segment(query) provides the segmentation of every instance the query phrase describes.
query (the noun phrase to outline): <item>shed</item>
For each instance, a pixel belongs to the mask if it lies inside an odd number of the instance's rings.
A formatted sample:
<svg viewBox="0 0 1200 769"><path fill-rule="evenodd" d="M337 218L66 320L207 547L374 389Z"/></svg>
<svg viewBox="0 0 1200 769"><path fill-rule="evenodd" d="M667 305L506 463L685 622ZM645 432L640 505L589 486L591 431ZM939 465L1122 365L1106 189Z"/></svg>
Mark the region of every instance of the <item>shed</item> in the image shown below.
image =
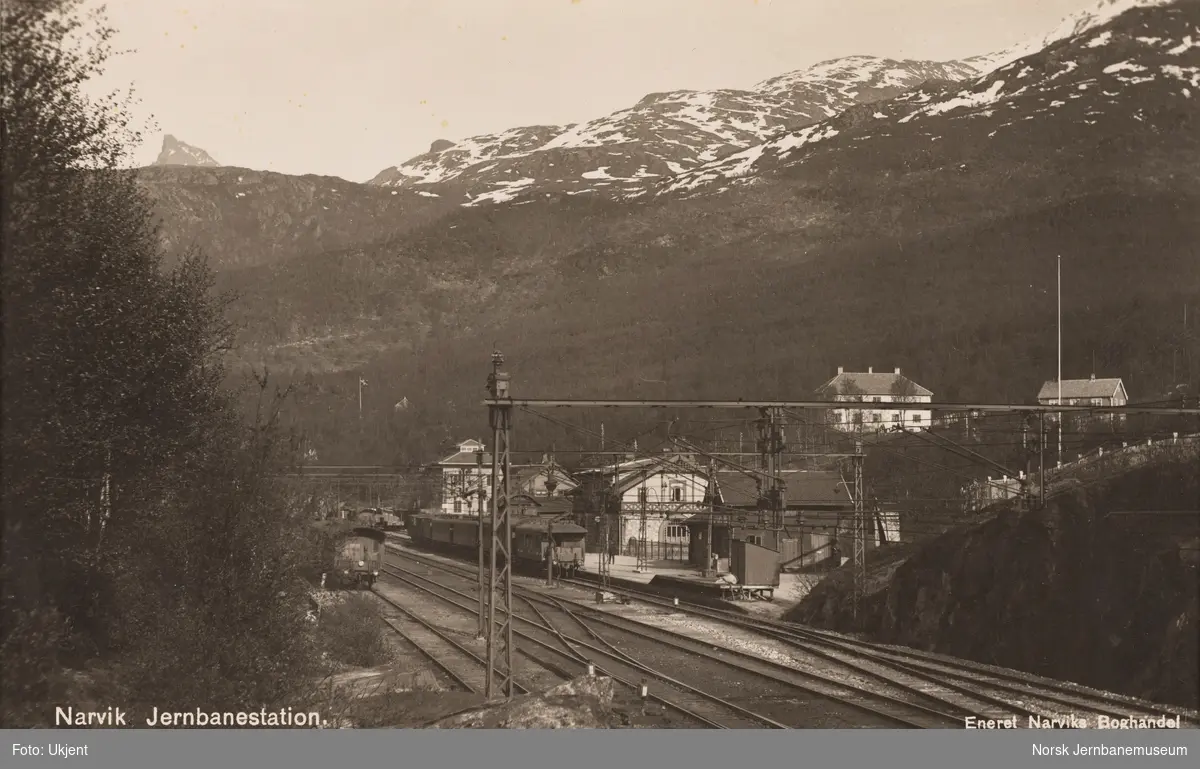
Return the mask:
<svg viewBox="0 0 1200 769"><path fill-rule="evenodd" d="M733 541L731 547L730 569L740 586L749 588L762 587L777 587L780 583L780 554L776 550L746 541Z"/></svg>

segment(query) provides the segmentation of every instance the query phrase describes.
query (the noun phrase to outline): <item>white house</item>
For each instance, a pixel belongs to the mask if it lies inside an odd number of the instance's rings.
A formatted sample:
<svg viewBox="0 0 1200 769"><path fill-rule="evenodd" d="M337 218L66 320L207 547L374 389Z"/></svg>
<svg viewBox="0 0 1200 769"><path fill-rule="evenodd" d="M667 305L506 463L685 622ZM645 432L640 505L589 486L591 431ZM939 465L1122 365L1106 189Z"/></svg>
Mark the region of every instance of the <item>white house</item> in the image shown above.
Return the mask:
<svg viewBox="0 0 1200 769"><path fill-rule="evenodd" d="M616 544L622 554L635 555L641 546L651 559L665 558L687 560L688 531L683 521L708 508L704 503L708 482L707 474L689 454L670 451L661 455L628 460L603 467L580 470L574 475L580 486L574 493L576 513L589 531L590 548L603 547L604 528L607 524L610 544ZM645 520L644 534L642 528L643 516Z"/></svg>
<svg viewBox="0 0 1200 769"><path fill-rule="evenodd" d="M485 507L490 499L492 475L492 455L480 441L469 439L458 444L455 453L439 461L432 466L440 484L440 504L436 506L442 514L477 515L482 503ZM552 496L564 496L574 490L578 484L566 470L557 464L551 456L545 456L540 464L510 464L510 494L530 494L535 497Z"/></svg>
<svg viewBox="0 0 1200 769"><path fill-rule="evenodd" d="M473 514L478 512L481 498L485 501L490 491L492 455L479 440L468 439L458 444L455 453L435 463L434 469L440 475L441 495L440 512L447 514Z"/></svg>
<svg viewBox="0 0 1200 769"><path fill-rule="evenodd" d="M901 374L901 368L895 368L893 372L874 372L872 367L865 372L847 372L840 366L836 375L818 389L818 394L836 401L863 403L868 405L859 408L833 409L829 413L832 426L845 431L925 428L931 425L933 412L916 404L913 409L893 410L871 409L869 403L900 403L927 404L932 402L933 392Z"/></svg>

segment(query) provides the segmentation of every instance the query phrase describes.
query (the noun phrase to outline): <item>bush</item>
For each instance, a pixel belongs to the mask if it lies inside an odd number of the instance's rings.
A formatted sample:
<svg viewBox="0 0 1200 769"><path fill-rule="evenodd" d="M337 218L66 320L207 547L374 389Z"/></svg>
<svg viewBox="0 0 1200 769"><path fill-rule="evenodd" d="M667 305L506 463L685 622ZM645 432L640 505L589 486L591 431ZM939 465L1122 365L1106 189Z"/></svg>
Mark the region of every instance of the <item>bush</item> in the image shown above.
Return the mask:
<svg viewBox="0 0 1200 769"><path fill-rule="evenodd" d="M394 652L387 638L388 630L378 603L369 596L351 594L344 600L322 610L316 630L317 647L329 662L359 667L374 667L392 662L394 658Z"/></svg>

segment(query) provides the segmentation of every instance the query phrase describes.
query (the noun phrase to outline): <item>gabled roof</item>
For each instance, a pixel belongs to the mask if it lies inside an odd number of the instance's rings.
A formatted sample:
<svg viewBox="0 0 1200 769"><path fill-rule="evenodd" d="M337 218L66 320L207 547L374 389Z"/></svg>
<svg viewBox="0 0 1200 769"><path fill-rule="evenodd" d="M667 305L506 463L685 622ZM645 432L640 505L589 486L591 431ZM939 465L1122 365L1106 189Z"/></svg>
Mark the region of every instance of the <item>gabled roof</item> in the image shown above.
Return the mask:
<svg viewBox="0 0 1200 769"><path fill-rule="evenodd" d="M476 466L478 461L477 454L473 451L469 452L458 452L436 463L437 466ZM483 452L483 466L490 468L492 460L490 452Z"/></svg>
<svg viewBox="0 0 1200 769"><path fill-rule="evenodd" d="M892 372L842 372L833 377L820 387L816 392L829 396L841 394L848 390L856 394L860 391L864 396L877 396L901 394L907 396L933 396L932 391L914 382L904 375Z"/></svg>
<svg viewBox="0 0 1200 769"><path fill-rule="evenodd" d="M1108 378L1102 379L1091 378L1087 379L1071 379L1062 381L1062 398L1112 398L1123 385L1121 378ZM1044 382L1038 395L1038 400L1053 400L1058 398L1058 380Z"/></svg>
<svg viewBox="0 0 1200 769"><path fill-rule="evenodd" d="M675 473L683 475L695 475L707 478L707 473L696 462L691 454L684 452L665 452L660 455L649 456L600 467L583 468L575 472L577 476L611 478L615 471L618 478L616 487L620 490L631 488L654 476L664 473Z"/></svg>
<svg viewBox="0 0 1200 769"><path fill-rule="evenodd" d="M514 474L517 485L523 485L544 474L548 478L553 477L558 483L560 489L565 486L573 488L579 484L567 470L556 464L549 465L543 464L523 466L518 470L514 470Z"/></svg>
<svg viewBox="0 0 1200 769"><path fill-rule="evenodd" d="M526 494L514 495L512 505L514 511L526 515L548 516L565 515L573 513L574 509L572 500L562 497L537 497Z"/></svg>
<svg viewBox="0 0 1200 769"><path fill-rule="evenodd" d="M654 477L664 474L671 474L704 478L703 484L707 485L707 472L697 465L688 457L684 455L665 455L666 463L647 464L618 476L615 491L621 493L638 486Z"/></svg>
<svg viewBox="0 0 1200 769"><path fill-rule="evenodd" d="M793 508L815 505L829 506L834 505L852 506L852 500L839 473L828 471L809 471L783 470L782 476L785 483L787 507ZM717 471L718 504L735 507L755 507L758 501L758 485L756 479L735 471Z"/></svg>

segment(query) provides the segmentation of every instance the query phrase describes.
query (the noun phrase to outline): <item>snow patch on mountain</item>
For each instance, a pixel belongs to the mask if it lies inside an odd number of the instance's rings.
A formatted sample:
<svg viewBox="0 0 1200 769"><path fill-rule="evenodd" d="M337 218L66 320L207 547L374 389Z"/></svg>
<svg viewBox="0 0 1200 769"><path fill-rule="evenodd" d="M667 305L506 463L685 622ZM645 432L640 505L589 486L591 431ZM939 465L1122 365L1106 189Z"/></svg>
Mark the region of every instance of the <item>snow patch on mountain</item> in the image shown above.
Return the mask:
<svg viewBox="0 0 1200 769"><path fill-rule="evenodd" d="M973 66L982 74L989 74L1008 64L1034 54L1054 44L1080 35L1106 24L1127 11L1135 8L1170 5L1175 0L1101 0L1093 6L1065 17L1052 31L1042 37L1030 39L1003 51L965 59L964 63ZM1094 45L1102 45L1109 39L1101 35L1102 40L1093 40Z"/></svg>
<svg viewBox="0 0 1200 769"><path fill-rule="evenodd" d="M587 122L565 126L531 126L470 138L456 143L436 142L426 153L380 173L369 183L384 186L416 187L453 185L472 202L508 197L512 178L534 178L538 187L559 192L577 191L580 186L628 195L637 189L648 190L647 180L678 174L753 146L783 131L825 120L856 104L887 98L929 80L959 80L975 75L975 69L957 62L900 61L862 55L824 62L761 82L750 90L677 91L649 94L632 107ZM606 167L607 179L588 175Z"/></svg>

